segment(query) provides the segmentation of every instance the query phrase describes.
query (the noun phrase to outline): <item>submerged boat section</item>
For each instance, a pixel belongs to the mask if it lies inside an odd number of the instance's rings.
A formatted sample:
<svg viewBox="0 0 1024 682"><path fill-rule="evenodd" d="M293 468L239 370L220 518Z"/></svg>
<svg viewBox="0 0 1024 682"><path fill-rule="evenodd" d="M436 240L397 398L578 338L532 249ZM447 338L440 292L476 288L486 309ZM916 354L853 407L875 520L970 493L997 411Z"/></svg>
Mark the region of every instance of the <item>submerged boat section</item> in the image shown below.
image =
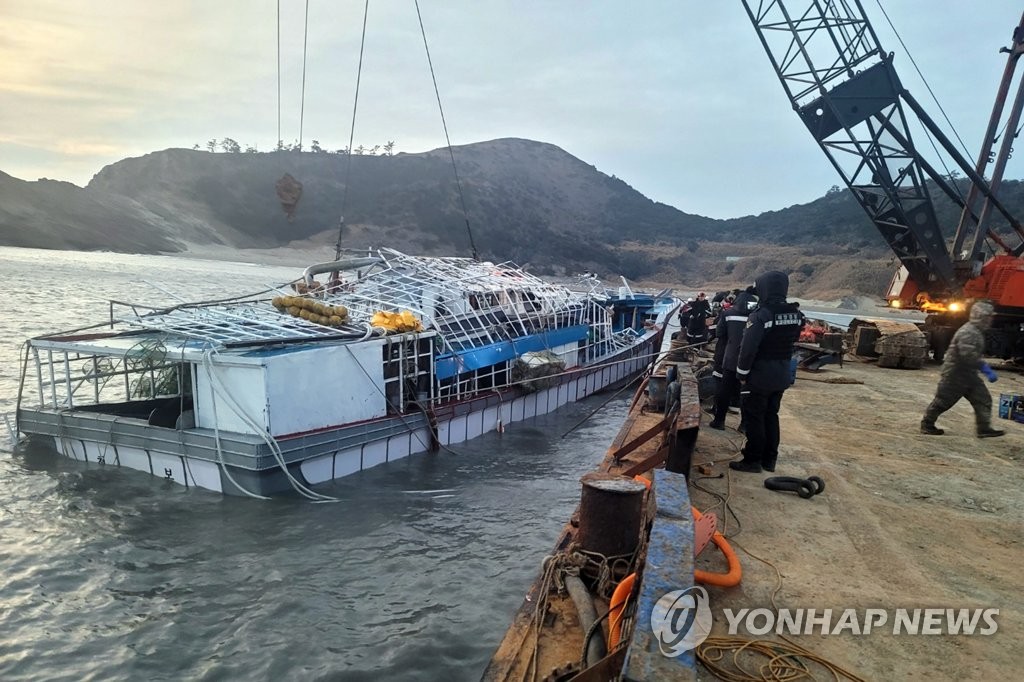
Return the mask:
<svg viewBox="0 0 1024 682"><path fill-rule="evenodd" d="M425 258L383 249L369 256L311 266L291 285L253 297L181 305L157 310L129 304L111 305L111 319L101 327L48 335L27 341L17 413L17 431L51 444L63 455L95 464L125 466L186 485L234 494L270 495L332 480L397 458L461 442L552 410L633 378L650 366L660 346L666 323L679 303L673 298L590 287L585 292L546 282L509 263L497 264L461 258Z"/></svg>

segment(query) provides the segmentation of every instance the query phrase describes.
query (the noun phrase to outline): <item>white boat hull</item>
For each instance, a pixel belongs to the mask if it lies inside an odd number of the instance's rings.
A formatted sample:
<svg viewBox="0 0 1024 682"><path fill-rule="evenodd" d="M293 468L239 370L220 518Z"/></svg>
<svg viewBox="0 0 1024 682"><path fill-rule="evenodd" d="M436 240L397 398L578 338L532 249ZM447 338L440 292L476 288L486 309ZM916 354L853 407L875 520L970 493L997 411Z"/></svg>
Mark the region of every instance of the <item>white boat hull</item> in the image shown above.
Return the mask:
<svg viewBox="0 0 1024 682"><path fill-rule="evenodd" d="M172 443L172 439L155 439L151 443L142 438L116 435L117 419L109 427L74 428L63 425L58 414L55 435L49 436L58 454L92 465L126 467L188 487L195 487L228 494L241 494L223 473L226 465L234 479L251 493L270 494L289 490L289 486L279 468L259 471L218 463L206 450L194 457L187 447L161 448L161 443ZM435 441L444 446L455 445L518 422L544 415L634 377L650 365L652 353L660 343L662 331L651 331L633 346L591 368L579 368L556 385L530 393L510 390L503 396L495 392L438 407ZM361 442L321 454L288 461L289 472L307 484L314 485L345 477L376 466L430 450L433 439L431 429L420 419L417 425L377 438L368 438ZM284 449L290 440L285 438L279 441ZM33 438L48 437L36 432ZM132 442L146 442L146 448Z"/></svg>

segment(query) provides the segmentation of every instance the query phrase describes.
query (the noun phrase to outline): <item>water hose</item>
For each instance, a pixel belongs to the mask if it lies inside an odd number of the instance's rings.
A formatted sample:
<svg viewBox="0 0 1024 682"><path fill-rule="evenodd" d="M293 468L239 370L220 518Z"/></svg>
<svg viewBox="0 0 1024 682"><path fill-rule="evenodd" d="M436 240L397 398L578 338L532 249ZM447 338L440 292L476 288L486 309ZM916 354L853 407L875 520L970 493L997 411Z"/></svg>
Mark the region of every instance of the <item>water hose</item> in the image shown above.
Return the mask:
<svg viewBox="0 0 1024 682"><path fill-rule="evenodd" d="M566 576L564 581L567 590L578 611L582 629L585 633L592 631L594 623L599 619L590 594L578 576ZM600 628L596 628L596 633L588 640L586 654L586 663L588 667L597 664L607 653L603 635Z"/></svg>

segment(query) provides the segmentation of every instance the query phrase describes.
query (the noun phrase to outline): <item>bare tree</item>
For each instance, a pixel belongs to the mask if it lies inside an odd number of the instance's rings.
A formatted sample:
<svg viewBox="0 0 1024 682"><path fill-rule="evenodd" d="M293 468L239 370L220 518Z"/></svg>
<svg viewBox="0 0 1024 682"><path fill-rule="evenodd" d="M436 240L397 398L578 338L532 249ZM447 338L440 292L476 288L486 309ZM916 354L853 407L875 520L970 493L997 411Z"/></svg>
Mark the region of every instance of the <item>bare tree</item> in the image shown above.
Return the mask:
<svg viewBox="0 0 1024 682"><path fill-rule="evenodd" d="M388 141L383 147L384 153L388 156L392 156L394 151L395 143L394 141Z"/></svg>
<svg viewBox="0 0 1024 682"><path fill-rule="evenodd" d="M215 137L206 143L206 147L209 152L216 152L217 147L218 143Z"/></svg>

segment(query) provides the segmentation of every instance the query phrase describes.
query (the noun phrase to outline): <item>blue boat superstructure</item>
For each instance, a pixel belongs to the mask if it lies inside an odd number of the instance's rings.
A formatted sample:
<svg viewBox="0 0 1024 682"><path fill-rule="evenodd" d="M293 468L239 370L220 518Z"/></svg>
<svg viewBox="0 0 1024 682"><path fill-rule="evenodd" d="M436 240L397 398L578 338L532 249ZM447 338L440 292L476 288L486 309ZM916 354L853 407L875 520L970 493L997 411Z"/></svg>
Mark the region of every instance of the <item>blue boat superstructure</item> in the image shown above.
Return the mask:
<svg viewBox="0 0 1024 682"><path fill-rule="evenodd" d="M678 301L670 296L637 295L625 288L611 294L594 285L585 292L546 282L509 263L497 264L468 259L415 257L385 248L369 256L311 266L296 283L263 297L185 305L145 312L134 306L104 328L45 336L29 340L17 413L17 430L31 439L45 441L65 456L99 465L126 466L185 485L226 493L264 496L295 490L310 497L310 486L417 453L461 442L555 409L632 378L651 366Z"/></svg>

